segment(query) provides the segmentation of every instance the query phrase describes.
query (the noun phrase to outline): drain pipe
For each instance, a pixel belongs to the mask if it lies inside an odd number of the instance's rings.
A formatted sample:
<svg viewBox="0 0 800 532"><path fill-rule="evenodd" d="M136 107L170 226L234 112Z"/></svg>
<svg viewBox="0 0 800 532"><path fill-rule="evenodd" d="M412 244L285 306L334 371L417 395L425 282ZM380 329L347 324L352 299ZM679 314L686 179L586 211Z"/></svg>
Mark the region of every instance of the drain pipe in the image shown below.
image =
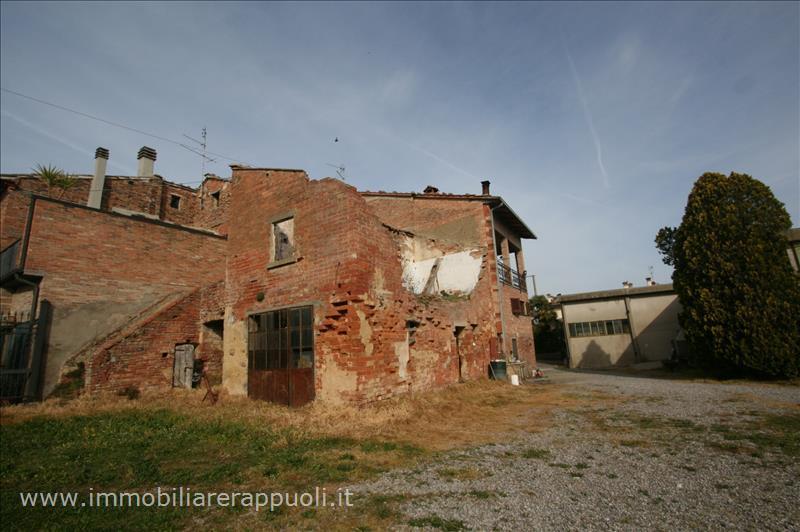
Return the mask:
<svg viewBox="0 0 800 532"><path fill-rule="evenodd" d="M492 239L493 251L495 255L496 277L496 281L498 288L498 301L500 312L502 343L501 349L505 354L504 349L507 342L506 336L505 313L503 302L504 293L503 292L503 286L500 279L499 269L497 266L497 246L494 219L494 211L503 205L501 202L500 204L490 209L490 217L492 232Z"/></svg>

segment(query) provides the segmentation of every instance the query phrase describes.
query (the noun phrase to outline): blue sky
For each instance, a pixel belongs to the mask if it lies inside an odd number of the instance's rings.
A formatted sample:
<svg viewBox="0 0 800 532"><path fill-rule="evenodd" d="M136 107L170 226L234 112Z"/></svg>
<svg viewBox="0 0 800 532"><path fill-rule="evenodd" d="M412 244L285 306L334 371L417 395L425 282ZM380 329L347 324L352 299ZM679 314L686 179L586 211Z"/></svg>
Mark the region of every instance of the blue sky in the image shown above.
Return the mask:
<svg viewBox="0 0 800 532"><path fill-rule="evenodd" d="M796 3L337 3L94 3L89 4L1 2L1 86L175 140L208 128L209 150L252 165L306 169L314 179L336 174L332 165L344 165L347 182L363 190L421 191L428 183L448 192L479 193L481 179L491 179L493 193L502 195L540 238L525 243L526 262L541 292L563 293L619 287L624 279L641 286L652 265L657 281L668 282L671 274L654 249L653 238L660 226L679 224L692 183L703 171L747 172L768 184L790 213L795 226L800 222L800 4ZM3 172L27 171L37 163L51 163L75 173L91 173L94 148L110 148L110 173L135 173L137 149L145 144L159 151L155 171L173 181L196 184L202 177L200 158L174 144L116 128L2 92L0 102L0 164ZM220 158L206 169L227 177L229 160Z"/></svg>

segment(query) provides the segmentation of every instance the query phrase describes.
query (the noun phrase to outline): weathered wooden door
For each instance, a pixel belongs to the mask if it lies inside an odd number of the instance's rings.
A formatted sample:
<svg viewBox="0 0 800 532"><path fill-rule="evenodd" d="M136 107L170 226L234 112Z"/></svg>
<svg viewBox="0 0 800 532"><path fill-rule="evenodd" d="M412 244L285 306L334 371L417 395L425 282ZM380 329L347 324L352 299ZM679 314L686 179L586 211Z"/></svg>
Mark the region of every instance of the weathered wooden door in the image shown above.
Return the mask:
<svg viewBox="0 0 800 532"><path fill-rule="evenodd" d="M175 355L173 377L173 387L192 388L192 376L194 369L194 352L195 346L191 344L180 344L175 347Z"/></svg>
<svg viewBox="0 0 800 532"><path fill-rule="evenodd" d="M315 395L314 378L313 308L308 306L273 311L254 315L249 318L248 358L248 396L255 398L292 406L300 406L313 400Z"/></svg>

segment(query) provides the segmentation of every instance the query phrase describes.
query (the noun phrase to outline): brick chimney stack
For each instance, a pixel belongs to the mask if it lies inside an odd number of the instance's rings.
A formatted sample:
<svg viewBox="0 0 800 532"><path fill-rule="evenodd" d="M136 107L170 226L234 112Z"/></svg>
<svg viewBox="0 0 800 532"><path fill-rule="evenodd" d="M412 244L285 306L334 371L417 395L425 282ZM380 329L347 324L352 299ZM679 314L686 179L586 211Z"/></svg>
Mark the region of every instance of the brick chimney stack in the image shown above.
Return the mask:
<svg viewBox="0 0 800 532"><path fill-rule="evenodd" d="M98 147L95 154L95 169L91 184L87 202L87 206L92 208L99 209L101 208L104 187L106 174L107 163L109 156L109 149Z"/></svg>
<svg viewBox="0 0 800 532"><path fill-rule="evenodd" d="M490 195L490 181L486 180L482 181L481 180L482 190L482 195L486 196Z"/></svg>
<svg viewBox="0 0 800 532"><path fill-rule="evenodd" d="M153 177L154 173L154 163L156 159L156 150L147 146L143 146L139 151L137 156L138 162L138 171L137 173L138 177Z"/></svg>

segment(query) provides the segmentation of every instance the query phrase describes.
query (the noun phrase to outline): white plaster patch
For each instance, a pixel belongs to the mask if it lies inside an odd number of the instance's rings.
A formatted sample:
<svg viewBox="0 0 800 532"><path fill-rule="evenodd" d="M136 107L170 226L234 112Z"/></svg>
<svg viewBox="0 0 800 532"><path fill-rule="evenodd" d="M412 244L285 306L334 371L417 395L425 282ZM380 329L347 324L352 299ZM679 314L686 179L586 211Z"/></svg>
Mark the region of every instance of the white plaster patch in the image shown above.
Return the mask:
<svg viewBox="0 0 800 532"><path fill-rule="evenodd" d="M433 286L437 293L442 292L468 294L473 291L478 281L482 259L477 250L468 250L421 260L408 259L404 261L403 284L407 289L416 294L422 294L431 277L435 275ZM438 261L438 268L433 270Z"/></svg>
<svg viewBox="0 0 800 532"><path fill-rule="evenodd" d="M402 380L407 379L407 367L410 357L408 341L404 342L398 342L394 343L394 350L398 360L398 377Z"/></svg>

